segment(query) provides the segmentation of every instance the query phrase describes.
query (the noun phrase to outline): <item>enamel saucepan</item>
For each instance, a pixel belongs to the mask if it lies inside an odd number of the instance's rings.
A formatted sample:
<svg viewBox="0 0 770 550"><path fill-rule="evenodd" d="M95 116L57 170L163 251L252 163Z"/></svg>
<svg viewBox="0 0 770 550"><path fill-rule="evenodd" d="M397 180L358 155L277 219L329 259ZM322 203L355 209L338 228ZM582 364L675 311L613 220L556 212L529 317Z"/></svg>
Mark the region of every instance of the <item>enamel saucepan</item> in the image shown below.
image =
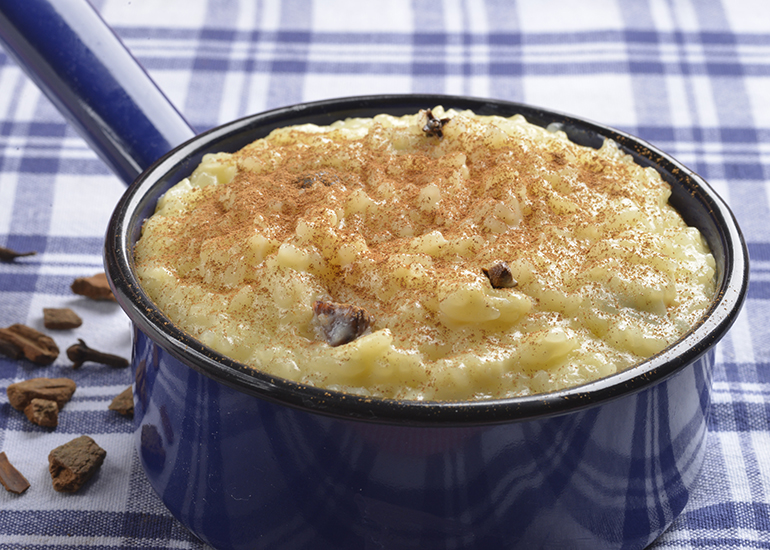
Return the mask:
<svg viewBox="0 0 770 550"><path fill-rule="evenodd" d="M116 208L106 236L105 265L117 300L134 324L133 358L136 447L147 477L170 511L198 537L217 548L518 549L638 549L647 546L669 526L686 505L704 460L715 345L732 325L746 295L749 261L742 235L728 207L701 178L655 147L618 131L571 116L504 101L436 95L370 96L301 104L243 118L196 136L88 4L80 0L1 0L0 30L5 46L120 177L131 184ZM576 142L595 147L610 137L642 165L655 167L673 188L671 203L704 234L718 263L718 292L705 318L674 345L634 368L583 386L538 396L494 401L462 402L403 402L363 398L306 386L253 371L207 348L173 325L145 295L135 276L132 251L143 223L164 191L191 172L205 152L234 151L280 126L310 122L325 124L344 117L410 113L440 104L447 108L469 108L480 114L523 115L536 125L558 124Z"/></svg>

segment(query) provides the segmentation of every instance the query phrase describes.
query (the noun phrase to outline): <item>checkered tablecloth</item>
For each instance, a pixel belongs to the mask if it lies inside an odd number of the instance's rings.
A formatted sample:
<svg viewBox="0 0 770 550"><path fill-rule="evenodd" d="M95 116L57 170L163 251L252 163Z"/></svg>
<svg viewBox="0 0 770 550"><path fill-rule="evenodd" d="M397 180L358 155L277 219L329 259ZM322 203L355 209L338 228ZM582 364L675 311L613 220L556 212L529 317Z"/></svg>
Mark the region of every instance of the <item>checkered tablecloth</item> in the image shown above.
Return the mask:
<svg viewBox="0 0 770 550"><path fill-rule="evenodd" d="M770 2L759 0L547 0L512 2L501 0L395 0L379 2L360 0L163 0L99 0L94 5L191 124L199 131L247 114L303 101L363 94L431 92L507 99L570 113L622 129L654 143L705 177L730 204L747 239L752 263L749 296L741 316L718 348L706 462L697 487L684 512L652 549L770 549L770 185ZM75 371L64 354L47 368L0 357L0 448L31 483L31 489L18 497L0 489L0 548L204 548L167 512L146 481L133 447L132 422L106 408L114 396L131 383L129 371L89 364ZM41 329L43 307L71 307L85 320L82 328L51 333L63 351L81 337L91 346L130 357L130 322L116 304L90 301L70 293L72 279L102 271L102 241L108 218L124 187L13 62L0 51L0 245L38 254L0 265L0 327L19 322ZM8 404L4 390L10 383L37 376L71 376L79 385L72 401L61 410L59 427L52 431L34 426ZM85 432L108 452L100 473L76 495L54 492L46 464L49 450Z"/></svg>

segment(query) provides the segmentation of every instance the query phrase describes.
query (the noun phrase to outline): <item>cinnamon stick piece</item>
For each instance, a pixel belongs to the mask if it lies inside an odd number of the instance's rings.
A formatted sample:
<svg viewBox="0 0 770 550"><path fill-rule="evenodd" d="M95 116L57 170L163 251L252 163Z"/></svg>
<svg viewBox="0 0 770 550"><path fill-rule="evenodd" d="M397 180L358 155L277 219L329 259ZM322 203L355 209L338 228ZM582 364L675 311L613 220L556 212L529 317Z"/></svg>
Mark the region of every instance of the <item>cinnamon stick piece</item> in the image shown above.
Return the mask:
<svg viewBox="0 0 770 550"><path fill-rule="evenodd" d="M0 482L7 491L16 494L20 494L26 491L30 485L28 481L9 461L5 452L0 452Z"/></svg>
<svg viewBox="0 0 770 550"><path fill-rule="evenodd" d="M64 330L73 329L82 326L82 320L79 315L69 308L43 308L44 320L44 325L47 329L56 330Z"/></svg>
<svg viewBox="0 0 770 550"><path fill-rule="evenodd" d="M0 340L4 341L8 347L14 346L20 349L24 356L32 362L41 365L48 365L54 362L59 354L59 348L52 338L32 328L22 324L17 323L5 328L0 328Z"/></svg>
<svg viewBox="0 0 770 550"><path fill-rule="evenodd" d="M54 401L60 409L70 400L76 389L76 385L74 381L68 378L35 378L15 383L9 385L6 390L9 402L14 409L23 411L30 402L36 398Z"/></svg>
<svg viewBox="0 0 770 550"><path fill-rule="evenodd" d="M35 255L36 251L20 252L4 247L0 247L0 261L11 262L20 257L25 257Z"/></svg>
<svg viewBox="0 0 770 550"><path fill-rule="evenodd" d="M50 428L56 428L58 424L58 418L59 408L56 402L52 400L38 398L34 398L30 402L24 409L24 412L30 422L43 427Z"/></svg>
<svg viewBox="0 0 770 550"><path fill-rule="evenodd" d="M133 393L132 387L129 386L112 400L112 401L108 407L109 410L115 411L124 416L133 417L134 412Z"/></svg>
<svg viewBox="0 0 770 550"><path fill-rule="evenodd" d="M90 436L83 435L52 450L49 455L49 470L52 480L54 489L59 492L76 492L96 473L101 466L106 456L106 451L99 446Z"/></svg>
<svg viewBox="0 0 770 550"><path fill-rule="evenodd" d="M70 287L73 293L87 297L94 300L104 300L115 301L115 298L110 287L105 273L101 272L90 277L76 278Z"/></svg>

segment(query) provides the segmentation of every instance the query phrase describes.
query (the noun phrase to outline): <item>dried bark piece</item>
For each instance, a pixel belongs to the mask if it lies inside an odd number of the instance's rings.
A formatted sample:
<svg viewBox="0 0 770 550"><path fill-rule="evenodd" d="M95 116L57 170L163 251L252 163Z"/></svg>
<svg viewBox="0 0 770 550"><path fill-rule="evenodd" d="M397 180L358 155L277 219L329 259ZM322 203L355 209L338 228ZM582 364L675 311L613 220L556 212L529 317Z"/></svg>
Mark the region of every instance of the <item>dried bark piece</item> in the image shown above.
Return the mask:
<svg viewBox="0 0 770 550"><path fill-rule="evenodd" d="M44 308L43 311L44 321L44 325L47 329L56 330L65 330L77 328L82 325L82 319L71 308Z"/></svg>
<svg viewBox="0 0 770 550"><path fill-rule="evenodd" d="M26 491L30 486L28 481L9 461L5 452L0 452L0 482L7 491L16 494L20 494Z"/></svg>
<svg viewBox="0 0 770 550"><path fill-rule="evenodd" d="M353 305L341 303L316 301L312 305L317 323L327 342L330 346L334 347L348 343L363 335L373 322L373 318L363 308Z"/></svg>
<svg viewBox="0 0 770 550"><path fill-rule="evenodd" d="M509 266L506 262L502 261L488 269L482 268L483 273L487 276L493 288L511 288L517 286L517 282L513 277Z"/></svg>
<svg viewBox="0 0 770 550"><path fill-rule="evenodd" d="M76 492L96 473L103 463L106 456L106 451L100 447L90 436L83 435L52 450L49 455L49 470L55 490L61 492Z"/></svg>
<svg viewBox="0 0 770 550"><path fill-rule="evenodd" d="M34 363L41 365L48 365L54 362L59 354L59 348L52 338L32 328L22 324L14 324L5 328L0 328L0 340L7 342L20 348L24 356Z"/></svg>
<svg viewBox="0 0 770 550"><path fill-rule="evenodd" d="M9 248L4 247L0 247L0 261L11 262L20 257L25 257L35 255L36 253L35 251L23 252L18 252Z"/></svg>
<svg viewBox="0 0 770 550"><path fill-rule="evenodd" d="M70 346L67 350L67 355L73 362L73 368L77 369L85 362L89 361L107 365L116 368L126 368L130 363L124 358L119 356L98 351L91 348L80 338L77 344Z"/></svg>
<svg viewBox="0 0 770 550"><path fill-rule="evenodd" d="M105 273L101 272L90 277L76 278L71 286L73 293L84 296L94 300L106 300L115 301L115 298L110 287Z"/></svg>
<svg viewBox="0 0 770 550"><path fill-rule="evenodd" d="M52 400L38 398L34 398L30 402L23 410L29 421L42 427L55 428L58 424L58 416L59 408L56 402Z"/></svg>
<svg viewBox="0 0 770 550"><path fill-rule="evenodd" d="M133 417L134 412L133 393L131 385L114 398L108 407L109 410L115 411L124 416Z"/></svg>
<svg viewBox="0 0 770 550"><path fill-rule="evenodd" d="M16 383L10 384L7 389L7 394L9 402L14 409L23 411L32 400L37 398L50 400L55 402L60 409L70 400L76 389L76 385L74 381L68 378L35 378Z"/></svg>
<svg viewBox="0 0 770 550"><path fill-rule="evenodd" d="M19 359L23 356L23 352L21 348L17 345L12 342L4 340L0 336L0 353L13 359Z"/></svg>

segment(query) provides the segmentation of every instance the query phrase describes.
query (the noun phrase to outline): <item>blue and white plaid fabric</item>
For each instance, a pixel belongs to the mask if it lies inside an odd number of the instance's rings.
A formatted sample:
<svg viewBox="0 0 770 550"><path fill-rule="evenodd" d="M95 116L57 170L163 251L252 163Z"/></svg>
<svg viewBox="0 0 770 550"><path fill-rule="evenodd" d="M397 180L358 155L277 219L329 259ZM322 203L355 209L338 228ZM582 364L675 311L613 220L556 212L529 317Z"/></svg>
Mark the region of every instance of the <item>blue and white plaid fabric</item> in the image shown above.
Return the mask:
<svg viewBox="0 0 770 550"><path fill-rule="evenodd" d="M152 1L100 0L95 6L197 131L247 114L302 101L362 94L429 92L473 95L519 101L589 118L645 138L704 176L732 206L750 246L752 280L745 309L717 351L707 457L696 492L676 523L652 547L656 549L770 549L770 100L770 3L762 0L610 0L511 2L504 0L396 0L369 3L358 0L292 0ZM53 366L40 367L0 356L0 448L33 485L21 497L0 490L0 548L204 548L167 511L146 482L133 448L131 422L106 409L112 398L131 383L129 372L91 364L73 372L64 354ZM39 251L36 256L0 264L0 327L20 322L42 329L43 307L72 307L85 319L82 328L53 334L62 351L80 337L93 347L130 356L129 321L115 304L97 303L72 295L68 286L74 278L102 271L101 245L108 218L124 188L11 60L0 52L0 246ZM36 376L71 376L79 385L72 401L63 408L56 431L36 427L8 405L4 390L9 383ZM90 434L108 453L100 474L77 495L55 493L46 467L48 451L82 433Z"/></svg>

